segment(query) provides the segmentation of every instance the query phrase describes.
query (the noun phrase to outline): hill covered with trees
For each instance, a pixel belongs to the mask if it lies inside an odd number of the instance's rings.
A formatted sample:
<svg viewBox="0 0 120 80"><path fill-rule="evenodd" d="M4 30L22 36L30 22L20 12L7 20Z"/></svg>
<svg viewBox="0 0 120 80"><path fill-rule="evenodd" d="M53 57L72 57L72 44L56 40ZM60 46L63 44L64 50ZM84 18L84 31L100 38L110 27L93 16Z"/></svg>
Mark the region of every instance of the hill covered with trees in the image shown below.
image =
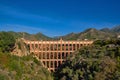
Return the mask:
<svg viewBox="0 0 120 80"><path fill-rule="evenodd" d="M91 40L101 39L105 39L116 38L117 36L117 34L115 33L107 32L101 31L93 28L89 28L91 29L88 29L82 32L78 33L71 33L64 36L60 36L65 40L82 40L86 39Z"/></svg>
<svg viewBox="0 0 120 80"><path fill-rule="evenodd" d="M49 37L39 32L39 33L34 34L30 34L26 32L18 32L8 31L7 33L11 34L12 35L16 38L24 38L28 40L58 40L62 37L64 41L65 40L85 40L83 39L94 40L105 39L109 39L114 38L114 39L118 37L120 34L120 26L116 26L112 28L111 29L107 28L100 29L100 30L92 28L87 29L84 31L77 33L70 33L66 35L62 36L55 37ZM0 33L4 33L2 32L0 32Z"/></svg>
<svg viewBox="0 0 120 80"><path fill-rule="evenodd" d="M32 54L25 56L21 56L23 57L16 56L11 54L11 51L14 50L15 46L16 39L15 37L17 36L14 36L11 34L7 32L1 32L0 35L0 80L53 80L53 77L47 69L42 66L41 62L39 62Z"/></svg>
<svg viewBox="0 0 120 80"><path fill-rule="evenodd" d="M34 57L33 56L33 55L26 56L22 57L15 56L8 53L4 53L0 52L0 80L53 80L53 78L49 71L45 68L44 68L40 62Z"/></svg>
<svg viewBox="0 0 120 80"><path fill-rule="evenodd" d="M36 34L32 34L17 32L0 32L0 80L45 80L90 80L120 80L120 39L117 39L117 35L119 35L119 25L118 27L111 29L105 29L105 28L100 30L92 29L88 29L83 32L77 34L75 33L68 34L67 36L62 36L64 40L71 40L86 39L90 39L94 40L94 43L91 45L82 47L72 55L68 56L67 61L65 61L63 65L60 66L56 72L52 73L48 72L49 71L45 68L43 68L42 64L31 54L30 54L26 56L20 57L13 55L11 55L11 52L15 49L16 39L21 38L24 36L25 39L32 40L55 40L58 38L51 38L44 35L40 33Z"/></svg>
<svg viewBox="0 0 120 80"><path fill-rule="evenodd" d="M31 34L26 32L16 32L10 31L6 32L2 31L0 33L7 33L12 35L12 37L13 35L15 39L20 38L24 38L28 40L51 40L53 39L41 33L40 32L35 34Z"/></svg>
<svg viewBox="0 0 120 80"><path fill-rule="evenodd" d="M76 52L72 55L68 57L66 62L62 65L61 66L55 74L56 78L56 80L120 80L120 40L97 40L99 41L95 41L93 45L83 47L78 51Z"/></svg>

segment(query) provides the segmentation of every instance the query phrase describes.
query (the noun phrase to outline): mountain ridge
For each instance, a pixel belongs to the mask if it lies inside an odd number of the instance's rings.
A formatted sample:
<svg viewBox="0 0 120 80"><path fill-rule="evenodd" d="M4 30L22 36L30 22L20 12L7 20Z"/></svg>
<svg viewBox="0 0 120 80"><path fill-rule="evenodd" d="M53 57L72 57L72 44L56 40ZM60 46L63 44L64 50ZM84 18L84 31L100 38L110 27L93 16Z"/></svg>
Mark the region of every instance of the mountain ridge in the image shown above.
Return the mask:
<svg viewBox="0 0 120 80"><path fill-rule="evenodd" d="M72 32L72 33L67 34L63 36L59 36L55 37L51 38L53 37L49 37L40 32L36 33L37 34L32 34L25 32L17 32L9 31L7 32L15 36L15 38L24 38L28 40L57 40L61 38L64 40L82 40L86 39L90 40L99 39L106 39L113 38L117 38L118 34L119 36L120 30L120 25L119 25L117 26L116 26L110 29L111 28L104 28L99 30L94 28L89 28L81 32L77 33ZM1 32L3 32L2 30Z"/></svg>

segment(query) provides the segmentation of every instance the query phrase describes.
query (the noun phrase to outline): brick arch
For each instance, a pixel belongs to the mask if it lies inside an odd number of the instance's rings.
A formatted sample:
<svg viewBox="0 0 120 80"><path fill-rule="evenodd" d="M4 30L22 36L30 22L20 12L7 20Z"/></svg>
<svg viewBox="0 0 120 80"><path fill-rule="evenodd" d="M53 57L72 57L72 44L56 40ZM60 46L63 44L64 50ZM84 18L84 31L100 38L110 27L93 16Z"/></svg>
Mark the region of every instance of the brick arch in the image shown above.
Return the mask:
<svg viewBox="0 0 120 80"><path fill-rule="evenodd" d="M67 59L65 58L71 54L73 54L73 52L78 50L79 49L83 46L87 46L92 44L94 42L92 41L87 41L89 40L85 41L65 41L61 40L57 41L32 41L24 40L25 43L27 43L25 44L29 46L30 50L30 52L36 54L41 61L44 65L44 67L46 67L49 69L47 70L54 71L58 68L56 67L58 67Z"/></svg>

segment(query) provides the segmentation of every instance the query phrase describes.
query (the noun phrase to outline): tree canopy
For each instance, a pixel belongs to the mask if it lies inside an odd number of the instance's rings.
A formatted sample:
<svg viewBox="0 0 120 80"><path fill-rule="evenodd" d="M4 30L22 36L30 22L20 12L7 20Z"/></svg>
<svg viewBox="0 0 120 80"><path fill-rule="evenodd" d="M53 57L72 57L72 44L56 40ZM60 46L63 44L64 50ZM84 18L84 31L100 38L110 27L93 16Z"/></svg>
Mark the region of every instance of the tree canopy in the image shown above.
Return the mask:
<svg viewBox="0 0 120 80"><path fill-rule="evenodd" d="M74 54L69 57L68 58L66 62L57 70L55 74L56 78L56 80L120 80L120 44L118 44L119 40L106 40L102 41L98 40L100 41L95 41L93 45L83 47L78 51L74 53ZM103 44L104 41L104 46Z"/></svg>
<svg viewBox="0 0 120 80"><path fill-rule="evenodd" d="M15 39L13 35L8 33L9 32L0 32L0 51L5 52L10 52L12 50L15 43Z"/></svg>

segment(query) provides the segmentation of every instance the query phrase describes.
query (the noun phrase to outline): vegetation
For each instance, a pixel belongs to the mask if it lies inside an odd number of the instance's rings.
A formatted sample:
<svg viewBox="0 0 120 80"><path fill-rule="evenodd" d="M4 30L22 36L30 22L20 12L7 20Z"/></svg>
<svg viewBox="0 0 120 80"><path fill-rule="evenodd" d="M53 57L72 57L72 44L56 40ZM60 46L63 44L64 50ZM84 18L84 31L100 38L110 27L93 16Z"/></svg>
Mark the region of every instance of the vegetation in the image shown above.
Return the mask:
<svg viewBox="0 0 120 80"><path fill-rule="evenodd" d="M53 39L41 33L34 34L30 34L25 32L16 32L8 31L10 32L6 32L12 35L16 38L24 38L28 40L51 40Z"/></svg>
<svg viewBox="0 0 120 80"><path fill-rule="evenodd" d="M24 32L14 32L10 31L5 33L7 33L14 36L16 38L23 38L23 37L28 40L57 40L61 38L62 37L64 41L65 40L82 40L86 39L91 40L96 40L94 39L98 40L101 39L99 40L104 39L102 40L106 39L110 39L113 38L111 39L115 38L113 39L117 38L118 34L119 36L120 30L120 26L117 26L110 29L108 28L104 28L100 30L94 29L95 28L90 28L82 32L78 33L71 33L63 36L60 36L52 38L45 35L41 33L40 32L35 34L31 34ZM3 33L2 31L1 33Z"/></svg>
<svg viewBox="0 0 120 80"><path fill-rule="evenodd" d="M83 47L77 52L74 53L74 55L69 56L66 62L57 70L55 74L56 80L120 80L120 40L97 40L99 41L95 41L93 45L86 47L88 46Z"/></svg>
<svg viewBox="0 0 120 80"><path fill-rule="evenodd" d="M45 68L43 68L43 67L39 61L31 55L21 57L15 56L10 54L11 52L14 48L15 41L15 37L14 35L7 32L1 32L0 35L0 80L8 80L6 79L11 80L53 80L53 78L49 71Z"/></svg>
<svg viewBox="0 0 120 80"><path fill-rule="evenodd" d="M8 54L0 53L0 80L7 80L5 79L14 80L53 80L53 78L50 73L47 69L43 68L40 62L35 59L37 58L35 58L31 55L22 57L18 57L13 55Z"/></svg>
<svg viewBox="0 0 120 80"><path fill-rule="evenodd" d="M13 48L15 43L15 39L14 36L6 32L0 32L0 51L5 52L10 52Z"/></svg>
<svg viewBox="0 0 120 80"><path fill-rule="evenodd" d="M99 30L93 29L89 29L81 33L76 34L74 33L68 34L67 36L63 36L63 39L68 40L86 39L98 39L100 40L96 40L93 45L83 47L78 51L75 52L74 55L71 55L68 57L66 62L58 68L58 69L54 74L54 78L53 75L45 68L43 68L41 63L35 58L34 58L32 54L27 56L20 57L16 56L10 54L13 49L15 48L14 46L17 38L21 38L23 37L23 33L9 32L0 32L0 80L45 80L53 80L53 78L56 80L120 80L120 39L115 39L119 32L119 25L118 27L111 29L105 29ZM48 40L52 39L40 33L32 35L27 33L24 33L24 34L25 39L32 40ZM23 44L18 42L18 48L23 50L21 46Z"/></svg>
<svg viewBox="0 0 120 80"><path fill-rule="evenodd" d="M93 28L89 28L91 29L88 29L82 32L78 33L74 34L76 33L71 33L67 35L61 37L65 40L82 40L87 39L91 40L104 39L116 38L117 35L118 34L111 31L110 32L108 31L103 30L105 31L101 30L98 30Z"/></svg>

